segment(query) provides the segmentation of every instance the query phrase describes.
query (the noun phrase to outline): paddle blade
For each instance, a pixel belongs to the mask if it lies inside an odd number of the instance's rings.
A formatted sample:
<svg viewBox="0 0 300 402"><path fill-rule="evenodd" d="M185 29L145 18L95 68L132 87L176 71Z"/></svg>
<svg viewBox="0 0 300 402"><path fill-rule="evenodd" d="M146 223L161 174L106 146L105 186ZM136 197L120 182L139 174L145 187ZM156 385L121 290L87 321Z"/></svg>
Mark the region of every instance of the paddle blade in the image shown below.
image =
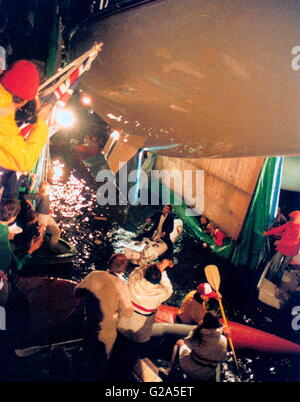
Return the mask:
<svg viewBox="0 0 300 402"><path fill-rule="evenodd" d="M206 277L208 282L214 290L218 292L220 284L220 276L218 268L216 265L209 265L204 268L204 269Z"/></svg>

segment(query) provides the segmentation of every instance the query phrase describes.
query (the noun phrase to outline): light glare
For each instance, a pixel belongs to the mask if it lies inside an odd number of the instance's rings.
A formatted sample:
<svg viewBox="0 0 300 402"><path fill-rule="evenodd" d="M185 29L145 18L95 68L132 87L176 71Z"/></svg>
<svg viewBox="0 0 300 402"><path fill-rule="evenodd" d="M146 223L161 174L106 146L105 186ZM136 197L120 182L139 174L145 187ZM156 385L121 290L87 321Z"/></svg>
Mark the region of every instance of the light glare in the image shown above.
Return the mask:
<svg viewBox="0 0 300 402"><path fill-rule="evenodd" d="M111 137L116 141L118 141L120 137L120 132L116 130L115 130L111 133Z"/></svg>
<svg viewBox="0 0 300 402"><path fill-rule="evenodd" d="M84 96L83 96L81 100L82 100L82 103L87 106L90 106L92 103L92 101L90 97L86 95Z"/></svg>
<svg viewBox="0 0 300 402"><path fill-rule="evenodd" d="M75 122L75 118L74 113L69 110L61 109L56 112L55 117L56 122L61 126L65 128L68 128L73 126Z"/></svg>

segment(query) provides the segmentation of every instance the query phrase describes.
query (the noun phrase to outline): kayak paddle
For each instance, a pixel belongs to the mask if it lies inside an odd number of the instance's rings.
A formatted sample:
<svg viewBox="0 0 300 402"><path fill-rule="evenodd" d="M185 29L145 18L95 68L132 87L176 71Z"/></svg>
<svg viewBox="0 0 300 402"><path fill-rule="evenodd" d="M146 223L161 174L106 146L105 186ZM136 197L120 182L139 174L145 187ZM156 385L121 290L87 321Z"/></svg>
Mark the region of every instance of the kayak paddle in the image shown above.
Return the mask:
<svg viewBox="0 0 300 402"><path fill-rule="evenodd" d="M216 265L209 265L204 268L206 277L208 281L211 286L216 292L219 297L220 276L218 268ZM239 372L239 368L235 351L231 336L230 337L230 332L227 320L221 299L222 298L218 297L218 300L223 320L223 321L228 332L228 339L231 349L233 353L235 363L237 368L238 374L240 374Z"/></svg>

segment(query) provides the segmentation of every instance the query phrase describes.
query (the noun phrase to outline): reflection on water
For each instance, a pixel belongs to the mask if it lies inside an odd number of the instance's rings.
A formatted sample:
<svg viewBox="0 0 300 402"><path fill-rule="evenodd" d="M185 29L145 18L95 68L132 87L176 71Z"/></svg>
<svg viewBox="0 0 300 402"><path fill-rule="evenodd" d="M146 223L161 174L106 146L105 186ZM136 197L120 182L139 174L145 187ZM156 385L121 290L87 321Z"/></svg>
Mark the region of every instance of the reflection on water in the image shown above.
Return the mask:
<svg viewBox="0 0 300 402"><path fill-rule="evenodd" d="M71 279L79 280L93 269L105 269L108 259L113 252L122 252L127 243L131 241L138 230L142 230L145 219L160 207L145 206L141 207L117 206L101 207L97 204L96 195L97 186L81 166L77 166L71 172L64 184L58 182L53 185L52 202L55 219L59 224L62 231L62 236L78 249L79 255L73 263ZM186 227L181 237L176 244L174 252L175 267L167 272L174 286L174 293L167 303L178 306L187 292L195 288L201 282L205 281L203 267L211 263L218 265L222 278L220 290L223 295L223 303L228 319L258 328L286 338L284 326L276 312L266 309L257 302L257 297L250 294L247 276L245 272L241 272L235 267L233 273L226 262L200 247ZM237 350L237 355L239 363L242 381L299 381L299 359L264 354L252 351ZM229 353L222 378L225 381L237 381L235 366L231 353ZM64 277L63 267L60 276Z"/></svg>
<svg viewBox="0 0 300 402"><path fill-rule="evenodd" d="M61 163L59 159L56 159L52 161L52 183L54 183L54 184L60 181L62 178L64 174L64 166L66 166L62 163Z"/></svg>

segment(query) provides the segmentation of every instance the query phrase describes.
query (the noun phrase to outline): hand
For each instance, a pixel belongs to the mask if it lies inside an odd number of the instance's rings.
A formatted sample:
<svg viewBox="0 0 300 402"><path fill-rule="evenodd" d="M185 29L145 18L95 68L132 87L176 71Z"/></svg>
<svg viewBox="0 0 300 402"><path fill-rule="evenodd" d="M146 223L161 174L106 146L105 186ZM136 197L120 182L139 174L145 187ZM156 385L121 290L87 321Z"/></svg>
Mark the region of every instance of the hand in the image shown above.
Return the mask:
<svg viewBox="0 0 300 402"><path fill-rule="evenodd" d="M16 235L16 233L9 233L8 236L9 240L14 240L14 239Z"/></svg>
<svg viewBox="0 0 300 402"><path fill-rule="evenodd" d="M215 298L215 299L220 300L222 299L222 294L218 292L217 291Z"/></svg>
<svg viewBox="0 0 300 402"><path fill-rule="evenodd" d="M161 238L163 238L166 234L167 233L163 232L161 234Z"/></svg>
<svg viewBox="0 0 300 402"><path fill-rule="evenodd" d="M47 104L41 108L38 112L38 118L43 120L47 120L49 116L52 109L53 105L49 104Z"/></svg>
<svg viewBox="0 0 300 402"><path fill-rule="evenodd" d="M173 268L174 266L174 262L171 260L166 260L168 263L168 267Z"/></svg>
<svg viewBox="0 0 300 402"><path fill-rule="evenodd" d="M231 332L229 328L224 327L223 329L223 333L226 337L230 337L231 336Z"/></svg>
<svg viewBox="0 0 300 402"><path fill-rule="evenodd" d="M41 236L42 234L45 230L46 229L46 225L42 224L39 224L38 227L38 231L40 234Z"/></svg>
<svg viewBox="0 0 300 402"><path fill-rule="evenodd" d="M32 254L35 251L40 248L43 242L43 236L38 236L40 237L35 237L31 240L30 245L30 247L28 251L28 254Z"/></svg>
<svg viewBox="0 0 300 402"><path fill-rule="evenodd" d="M163 272L166 268L171 267L175 266L174 265L173 261L167 259L163 259L162 261L157 264L157 265L161 272Z"/></svg>
<svg viewBox="0 0 300 402"><path fill-rule="evenodd" d="M34 207L30 200L25 200L26 202L29 206L32 211L34 211Z"/></svg>
<svg viewBox="0 0 300 402"><path fill-rule="evenodd" d="M8 280L7 275L4 271L0 270L0 279L7 280L7 278Z"/></svg>
<svg viewBox="0 0 300 402"><path fill-rule="evenodd" d="M176 342L176 346L177 345L180 347L184 345L184 340L182 339L180 339Z"/></svg>

